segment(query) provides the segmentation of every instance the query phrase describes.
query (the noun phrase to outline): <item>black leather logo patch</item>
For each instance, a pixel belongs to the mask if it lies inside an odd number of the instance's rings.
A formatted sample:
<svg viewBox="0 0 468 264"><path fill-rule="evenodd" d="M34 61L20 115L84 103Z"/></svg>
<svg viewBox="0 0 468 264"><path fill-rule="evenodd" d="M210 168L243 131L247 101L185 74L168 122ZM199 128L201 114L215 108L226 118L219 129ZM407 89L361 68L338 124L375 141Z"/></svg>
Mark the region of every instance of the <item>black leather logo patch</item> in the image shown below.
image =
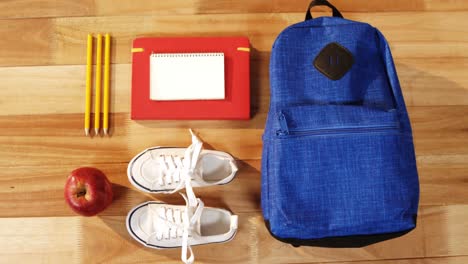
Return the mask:
<svg viewBox="0 0 468 264"><path fill-rule="evenodd" d="M333 42L323 48L315 59L313 63L315 67L318 70L327 77L332 80L338 80L342 78L351 68L354 62L353 56L349 50L337 43Z"/></svg>

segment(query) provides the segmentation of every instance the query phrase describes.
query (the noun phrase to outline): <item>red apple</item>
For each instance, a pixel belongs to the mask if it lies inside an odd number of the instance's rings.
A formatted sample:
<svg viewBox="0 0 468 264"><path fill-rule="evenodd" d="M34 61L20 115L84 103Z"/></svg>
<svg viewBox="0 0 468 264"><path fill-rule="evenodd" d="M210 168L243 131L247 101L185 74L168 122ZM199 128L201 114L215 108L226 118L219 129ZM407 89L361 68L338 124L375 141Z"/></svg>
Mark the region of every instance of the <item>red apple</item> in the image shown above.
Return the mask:
<svg viewBox="0 0 468 264"><path fill-rule="evenodd" d="M104 210L112 201L113 195L112 186L104 173L97 169L89 167L82 167L71 172L66 181L64 194L66 202L75 212L84 216L93 216Z"/></svg>

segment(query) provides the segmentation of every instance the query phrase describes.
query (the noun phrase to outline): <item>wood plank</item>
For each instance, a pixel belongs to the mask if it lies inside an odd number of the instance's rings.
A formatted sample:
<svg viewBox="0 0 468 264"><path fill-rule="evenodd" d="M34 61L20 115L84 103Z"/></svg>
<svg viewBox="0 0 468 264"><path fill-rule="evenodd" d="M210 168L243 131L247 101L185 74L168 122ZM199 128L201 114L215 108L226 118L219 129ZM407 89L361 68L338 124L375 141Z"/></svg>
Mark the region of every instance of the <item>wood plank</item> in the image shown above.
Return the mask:
<svg viewBox="0 0 468 264"><path fill-rule="evenodd" d="M416 58L427 58L425 59L438 58L442 59L451 58L456 58L465 57L464 52L466 52L467 48L466 42L446 41L440 41L436 40L432 41L412 41L408 40L402 41L395 41L386 34L386 31L382 31L386 36L388 40L392 50L393 57L397 59Z"/></svg>
<svg viewBox="0 0 468 264"><path fill-rule="evenodd" d="M420 184L420 205L433 205L456 204L466 204L468 200L468 196L466 179L466 175L468 175L468 155L440 155L432 156L417 156L417 162Z"/></svg>
<svg viewBox="0 0 468 264"><path fill-rule="evenodd" d="M233 241L233 247L237 248L245 246L245 241L249 241L247 254L254 263L260 261L266 263L289 263L309 261L310 262L339 260L386 259L413 257L423 257L454 255L460 255L466 253L468 249L467 245L463 243L457 243L467 235L468 229L465 223L464 219L467 213L466 206L450 206L446 207L434 207L424 208L421 210L419 224L418 228L406 236L401 238L358 249L343 249L313 248L303 247L294 249L282 243L272 240L269 234L263 226L263 219L259 216L248 217L248 221L241 221L240 235L247 235L243 230L242 224L248 228L248 237L241 239L240 236ZM421 241L425 241L426 248L421 247ZM257 239L250 234L257 233ZM196 252L202 254L207 251ZM432 232L427 232L429 227ZM221 255L220 257L214 259L222 259ZM202 255L199 259L204 259Z"/></svg>
<svg viewBox="0 0 468 264"><path fill-rule="evenodd" d="M456 244L461 242L454 239L454 233L462 234L466 237L468 234L468 225L466 221L466 208L463 206L455 206L442 213L434 207L426 209L423 214L426 222L423 226L425 231L424 248L426 252L433 252L436 256L453 255L465 255L468 251L468 245L463 246L464 250L459 252L455 250ZM451 217L452 213L458 215L455 219ZM461 221L459 226L454 222L458 220ZM448 225L458 226L454 229ZM442 243L446 245L444 246L437 243ZM439 241L436 243L433 241Z"/></svg>
<svg viewBox="0 0 468 264"><path fill-rule="evenodd" d="M463 242L468 233L468 227L464 221L468 216L468 205L458 206L424 207L421 211L417 228L405 236L366 247L353 249L339 249L306 247L294 248L273 239L267 231L260 213L239 213L239 231L234 240L228 243L194 247L197 263L305 263L344 261L385 260L430 257L441 257L467 254L468 245ZM0 262L10 260L9 256L22 256L26 250L36 263L47 263L49 259L43 257L48 252L60 252L63 256L67 255L80 256L79 262L90 263L114 262L119 263L147 263L151 262L180 263L180 253L179 249L169 250L153 250L142 247L128 235L125 225L125 216L102 216L87 218L83 217L39 218L0 218L0 235L10 241L0 248ZM76 259L70 258L68 262L76 263ZM74 246L69 243L76 243L81 246ZM53 260L56 254L48 257ZM28 246L23 245L27 242Z"/></svg>
<svg viewBox="0 0 468 264"><path fill-rule="evenodd" d="M148 2L127 0L113 1L109 0L80 0L70 1L42 0L2 0L0 4L0 18L27 18L50 17L99 16L141 15L156 14L160 15L221 13L225 14L248 13L268 13L305 12L310 0L275 0L268 2L260 0L246 0L236 1L222 0L218 1L202 0L194 0L152 1ZM354 0L352 3L346 0L335 0L331 2L342 12L381 12L434 11L468 11L468 5L466 1L454 0L396 0L392 1L366 0ZM325 11L325 8L318 7L313 10Z"/></svg>
<svg viewBox="0 0 468 264"><path fill-rule="evenodd" d="M28 65L33 61L37 64L49 65L53 63L52 57L55 52L53 49L55 40L55 36L53 34L53 21L46 19L24 20L19 19L17 20L0 20L0 31L4 37L0 38L0 57L2 61L4 58L14 63L11 65ZM5 63L9 64L6 60Z"/></svg>
<svg viewBox="0 0 468 264"><path fill-rule="evenodd" d="M102 214L108 216L123 215L136 205L147 200L160 199L169 203L183 203L182 199L178 194L168 195L150 195L137 191L128 181L126 171L128 163L85 164L76 162L76 164L66 165L49 164L41 166L25 166L3 167L0 179L0 200L5 202L0 203L0 217L28 217L51 216L69 216L74 214L66 205L63 198L63 189L66 178L73 169L80 166L94 166L102 170L114 184L115 199L113 204ZM417 160L420 179L421 196L419 204L423 206L434 205L468 204L468 193L465 181L468 170L468 155L463 156L419 156ZM197 189L197 195L212 206L219 207L227 207L236 212L260 212L260 160L246 160L238 161L239 171L234 181L227 186L219 186ZM47 206L47 210L42 209Z"/></svg>
<svg viewBox="0 0 468 264"><path fill-rule="evenodd" d="M84 113L84 105L85 75L86 65L62 65L60 66L38 66L16 67L0 67L0 78L5 86L2 90L2 96L0 100L0 115L27 115L32 113L39 114L57 114ZM268 74L269 54L254 54L251 61L251 91L252 113L258 113L261 108L265 114L269 103L269 85ZM111 112L130 112L131 84L131 64L113 64L111 68Z"/></svg>
<svg viewBox="0 0 468 264"><path fill-rule="evenodd" d="M137 122L130 120L128 112L111 115L111 137L88 138L83 135L82 124L83 114L6 116L0 116L0 127L9 128L0 131L0 166L33 165L42 165L45 160L53 160L62 165L83 163L88 164L102 164L111 161L116 163L127 162L135 155L146 148L153 146L186 146L190 144L187 129L191 126L204 141L206 146L231 153L238 159L260 159L261 155L263 127L265 120L265 115L259 115L249 121L222 122L212 121L192 121L186 123L182 121L141 121ZM438 106L436 107L409 107L409 113L411 118L417 155L468 155L468 121L468 106Z"/></svg>
<svg viewBox="0 0 468 264"><path fill-rule="evenodd" d="M408 109L412 124L415 148L418 155L454 155L466 153L464 149L468 144L468 109L464 106L460 106L460 112L454 111L458 106L450 107L417 107ZM450 111L450 115L449 113L444 111Z"/></svg>
<svg viewBox="0 0 468 264"><path fill-rule="evenodd" d="M0 115L59 114L84 113L84 104L85 66L81 65L56 66L0 67L0 78L4 86L0 100ZM467 105L468 105L468 76L465 70L468 66L468 58L438 59L417 59L397 59L396 63L402 88L407 106ZM268 69L270 53L252 53L251 68L252 111L257 114L266 114L269 107L269 78ZM131 80L131 64L116 64L112 66L111 81L111 112L130 112Z"/></svg>
<svg viewBox="0 0 468 264"><path fill-rule="evenodd" d="M438 58L434 59L430 58L414 58L410 59L400 58L396 58L395 62L402 89L407 106L453 105L468 105L468 75L464 72L468 65L468 59L460 58Z"/></svg>
<svg viewBox="0 0 468 264"><path fill-rule="evenodd" d="M0 98L0 109L4 114L13 115L25 115L33 113L38 114L59 114L84 113L85 103L84 104L85 76L86 66L82 65L68 65L66 66L40 66L18 67L0 67L0 78L4 81L5 87L1 90L2 98ZM111 112L130 112L131 84L131 64L124 65L111 65L111 82L110 106Z"/></svg>
<svg viewBox="0 0 468 264"><path fill-rule="evenodd" d="M323 262L320 264L378 264L466 264L468 261L468 256L452 256L448 257L444 257L422 258L398 259L390 260L380 260L360 261L338 262Z"/></svg>
<svg viewBox="0 0 468 264"><path fill-rule="evenodd" d="M48 217L44 218L0 218L0 226L1 232L0 236L3 242L0 248L0 263L80 263L83 238L82 229L80 226L81 219L78 217L69 217L65 218L55 217Z"/></svg>
<svg viewBox="0 0 468 264"><path fill-rule="evenodd" d="M183 204L185 200L178 194L172 194L152 195L143 193L135 189L128 180L126 172L128 163L119 163L117 164L78 164L70 166L50 164L42 166L18 166L6 168L2 168L2 177L0 177L0 199L4 202L0 203L0 217L29 217L52 216L71 216L75 215L65 203L63 195L66 178L73 169L79 166L94 166L102 170L113 184L113 188L115 195L113 204L104 211L102 215L124 215L136 205L149 200L157 199L170 203ZM260 210L260 160L249 160L247 161L238 161L239 171L234 181L229 184L228 189L224 186L215 186L208 188L199 188L196 195L201 197L205 202L218 207L229 208L238 212L254 212Z"/></svg>
<svg viewBox="0 0 468 264"><path fill-rule="evenodd" d="M1 154L4 158L0 162L0 166L6 166L18 164L18 159L22 160L20 164L27 165L38 165L43 164L44 159L56 160L60 164L93 163L98 164L110 161L117 162L124 162L130 160L133 155L148 147L155 145L182 146L189 145L186 129L153 128L144 126L133 122L129 127L116 127L117 131L112 139L90 139L82 136L82 129L70 127L57 129L56 133L65 133L64 135L50 134L48 128L34 128L22 135L0 137ZM210 147L217 149L221 149L229 152L239 159L258 159L261 155L261 143L260 139L263 129L195 129ZM414 124L416 153L420 155L461 155L467 153L466 132L450 132L439 130L435 132L419 130L416 123ZM67 118L69 123L78 123L79 118ZM42 118L33 118L38 122L48 122ZM39 131L38 135L30 135L35 131ZM59 121L54 119L58 126ZM231 138L227 142L226 138ZM73 138L73 143L69 142ZM62 157L67 157L66 161Z"/></svg>
<svg viewBox="0 0 468 264"><path fill-rule="evenodd" d="M88 16L94 14L95 12L93 4L94 0L66 0L62 1L52 0L2 0L0 3L0 19L7 18L26 18L49 17L79 16Z"/></svg>
<svg viewBox="0 0 468 264"><path fill-rule="evenodd" d="M334 0L329 1L338 8L342 12L370 12L423 11L457 11L468 10L468 5L465 1L455 0L444 1L442 0L396 0L392 1L364 0L356 0L352 1L342 0ZM261 0L241 1L237 1L233 2L228 0L214 1L205 0L200 2L200 12L213 13L259 13L298 12L305 12L310 0L272 0L267 3ZM326 8L318 7L313 10L327 10Z"/></svg>
<svg viewBox="0 0 468 264"><path fill-rule="evenodd" d="M15 129L11 118L6 118L11 129L6 132L7 136L0 136L0 166L31 165L42 165L45 159L62 165L82 163L93 164L107 163L111 161L117 163L129 161L132 157L147 148L153 146L187 146L191 143L187 128L158 128L158 122L134 122L129 120L129 114L113 116L111 120L114 125L115 131L111 137L90 138L83 135L83 130L80 126L82 122L82 115L50 116L33 116L21 118L23 124ZM261 136L264 129L238 129L222 128L216 129L192 127L206 143L206 146L225 151L240 159L258 159L261 155ZM29 122L37 126L26 130L24 122ZM58 127L52 133L50 129L54 127ZM13 135L15 130L20 135Z"/></svg>
<svg viewBox="0 0 468 264"><path fill-rule="evenodd" d="M55 55L58 64L83 64L82 60L70 57L70 54L81 54L84 50L83 35L75 28L79 28L86 32L97 31L96 24L103 25L103 31L111 32L116 35L114 61L120 63L129 63L131 43L134 37L145 36L222 36L245 35L250 38L252 47L259 51L270 51L272 45L278 34L289 25L302 21L304 14L293 13L287 14L275 14L218 15L220 14L191 16L169 16L163 17L153 16L139 17L131 16L115 18L103 17L94 18L54 19L56 27L54 34L59 35L58 44L60 48ZM394 46L403 42L406 45L420 46L421 41L431 47L431 57L447 56L447 50L455 45L450 45L446 48L438 42L462 44L465 52L468 35L468 22L465 18L468 14L467 12L457 12L448 16L443 12L426 13L422 12L409 13L397 12L380 14L366 13L356 13L350 14L350 19L367 22L380 29ZM416 50L412 50L412 54L405 53L404 58L420 56ZM196 30L186 28L186 24L198 24ZM454 49L449 50L459 57L466 57L466 52L456 54ZM128 28L132 28L133 33L129 34Z"/></svg>
<svg viewBox="0 0 468 264"><path fill-rule="evenodd" d="M0 0L0 78L1 82L0 113L0 235L3 242L0 247L0 263L180 263L180 250L161 251L144 248L130 238L125 227L125 216L132 207L147 200L158 200L175 204L184 203L179 195L150 195L137 191L128 181L126 173L127 162L144 148L155 145L187 146L191 142L186 128L194 128L207 147L231 152L238 160L241 171L230 185L197 189L197 193L208 206L227 208L239 215L240 230L236 239L227 244L194 247L197 263L350 263L409 264L468 263L468 245L464 242L468 236L468 197L467 186L468 164L468 76L465 72L468 65L468 0L396 0L392 1L366 0L331 0L350 19L368 22L380 29L387 37L392 48L413 127L421 191L418 227L406 236L360 249L294 248L273 239L266 230L260 210L260 175L261 139L269 102L269 83L268 68L271 45L278 34L289 25L303 20L305 8L310 0L216 0L135 1L131 0ZM227 36L248 35L252 45L251 59L252 119L248 121L156 121L138 122L130 120L131 55L129 51L133 38L141 36ZM82 134L85 46L87 32L113 33L111 136L86 138ZM101 216L88 218L77 216L68 208L63 199L63 185L69 172L78 166L93 166L102 169L114 183L115 201ZM330 10L314 7L314 15L328 15Z"/></svg>
<svg viewBox="0 0 468 264"><path fill-rule="evenodd" d="M88 32L110 32L114 37L113 42L112 63L131 63L130 47L133 39L140 36L222 36L243 35L249 37L253 48L261 52L269 51L276 36L286 27L303 19L303 13L280 13L278 14L266 14L224 15L220 14L176 16L138 16L53 18L31 19L0 20L0 33L5 36L0 42L0 66L39 65L72 64L84 64L85 60L86 43L85 39ZM399 58L426 57L437 58L450 56L455 57L465 57L468 44L468 22L465 18L468 12L456 12L448 16L443 12L433 12L429 13L419 12L409 14L404 12L393 13L351 13L349 19L368 22L382 30L389 40L394 50L395 57ZM196 24L197 28L189 28L184 25Z"/></svg>
<svg viewBox="0 0 468 264"><path fill-rule="evenodd" d="M199 9L198 4L199 0L182 0L160 1L144 1L122 0L117 1L109 0L95 0L95 16L101 16L144 15L179 15L194 14L205 13Z"/></svg>

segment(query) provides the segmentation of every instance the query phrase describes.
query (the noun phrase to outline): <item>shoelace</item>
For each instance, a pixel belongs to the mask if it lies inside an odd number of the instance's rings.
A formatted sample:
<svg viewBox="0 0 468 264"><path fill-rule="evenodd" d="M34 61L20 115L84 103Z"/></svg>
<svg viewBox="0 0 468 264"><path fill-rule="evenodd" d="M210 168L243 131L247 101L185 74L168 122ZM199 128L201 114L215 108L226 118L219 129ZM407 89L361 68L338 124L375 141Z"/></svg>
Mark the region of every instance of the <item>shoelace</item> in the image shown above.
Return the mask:
<svg viewBox="0 0 468 264"><path fill-rule="evenodd" d="M153 238L160 240L182 237L182 243L181 260L187 264L192 264L195 258L191 247L188 243L188 238L194 236L193 229L198 219L199 220L205 204L199 199L195 198L196 204L191 205L189 200L182 192L181 194L187 204L184 210L174 210L170 208L160 207L158 211L154 211L150 206L149 208L152 212L152 214L148 214L150 218L148 222L153 223L154 219L153 220L154 214L161 223L158 227L157 231L150 235L147 241L149 241ZM188 251L191 254L188 256Z"/></svg>
<svg viewBox="0 0 468 264"><path fill-rule="evenodd" d="M194 256L192 248L188 243L189 237L193 235L193 228L200 217L205 204L195 196L191 183L192 179L195 175L194 173L203 144L190 128L192 139L192 143L185 151L183 159L179 157L175 157L168 155L162 155L157 159L162 167L164 174L155 181L161 185L174 182L179 184L169 193L173 193L185 187L187 195L181 194L187 204L184 211L179 210L175 212L170 208L165 208L161 207L162 212L154 212L148 217L152 217L155 213L159 220L163 221L161 225L156 232L152 234L148 237L148 241L154 237L160 240L164 238L166 239L182 237L182 247L181 258L184 263L189 264L194 263ZM149 219L151 224L154 221Z"/></svg>
<svg viewBox="0 0 468 264"><path fill-rule="evenodd" d="M161 166L163 171L163 175L152 182L162 185L169 183L177 183L173 191L168 193L174 193L184 188L184 186L189 200L189 204L196 204L196 198L191 183L192 179L195 175L194 171L196 167L199 156L201 152L203 143L198 138L190 128L190 132L192 136L192 143L186 150L183 158L169 155L162 155L156 159Z"/></svg>

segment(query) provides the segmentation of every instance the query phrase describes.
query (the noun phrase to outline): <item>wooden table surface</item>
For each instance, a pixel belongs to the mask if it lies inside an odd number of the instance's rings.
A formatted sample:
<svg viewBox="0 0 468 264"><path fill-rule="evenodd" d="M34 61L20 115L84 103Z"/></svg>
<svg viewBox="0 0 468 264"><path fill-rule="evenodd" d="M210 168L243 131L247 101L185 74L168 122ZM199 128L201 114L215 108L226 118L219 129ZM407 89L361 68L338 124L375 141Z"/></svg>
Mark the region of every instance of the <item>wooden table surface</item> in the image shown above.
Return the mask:
<svg viewBox="0 0 468 264"><path fill-rule="evenodd" d="M0 8L0 263L179 263L180 250L161 251L144 248L130 238L125 227L125 216L132 207L145 201L157 199L172 203L184 203L178 195L149 195L141 193L131 186L126 177L127 164L132 157L145 148L156 145L187 146L191 143L187 128L193 128L205 143L206 147L230 152L239 160L240 170L236 179L230 185L197 190L197 194L210 206L228 208L239 215L239 233L231 243L195 247L197 263L379 263L383 264L432 263L468 264L468 1L454 0L333 0L347 18L370 23L380 29L390 41L412 123L421 185L421 195L418 227L409 234L400 238L358 249L294 248L271 238L264 225L260 209L260 179L261 137L269 102L268 66L271 46L276 36L288 25L302 21L308 0L182 0L164 1L112 0L1 0ZM229 36L248 36L251 41L251 81L253 118L249 121L160 121L138 122L130 120L131 41L137 36ZM112 136L88 138L83 135L86 35L90 33L112 33L112 65L111 118ZM96 167L104 171L115 185L116 198L113 204L99 216L87 218L75 215L65 204L63 197L64 181L71 170L84 165Z"/></svg>

